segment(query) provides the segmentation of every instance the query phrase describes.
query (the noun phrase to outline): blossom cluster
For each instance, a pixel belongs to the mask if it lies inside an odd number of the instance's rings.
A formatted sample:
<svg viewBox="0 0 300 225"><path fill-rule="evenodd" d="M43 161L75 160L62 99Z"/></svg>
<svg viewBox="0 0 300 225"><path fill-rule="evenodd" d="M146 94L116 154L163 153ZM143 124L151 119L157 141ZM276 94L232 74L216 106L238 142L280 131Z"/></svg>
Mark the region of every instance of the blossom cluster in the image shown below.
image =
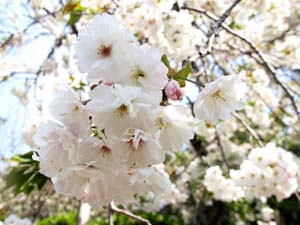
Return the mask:
<svg viewBox="0 0 300 225"><path fill-rule="evenodd" d="M133 201L142 195L160 196L174 190L168 176L164 171L163 163L166 154L183 148L193 136L185 107L172 105L161 106L162 91L168 82L167 69L161 61L161 55L157 49L146 44L140 45L130 31L121 27L115 18L107 14L103 14L95 17L88 27L79 32L76 56L79 68L83 73L87 73L87 78L90 88L87 92L81 95L68 86L63 87L56 95L48 106L53 119L41 127L34 136L34 141L39 148L37 157L40 162L40 172L51 178L57 192L70 196L75 197L96 207L106 205L113 200L124 205Z"/></svg>
<svg viewBox="0 0 300 225"><path fill-rule="evenodd" d="M240 170L231 170L230 175L237 185L242 186L245 192L247 197L266 198L274 195L280 201L283 199L287 198L296 191L298 187L299 171L299 167L293 154L277 146L273 143L269 143L263 148L256 148L252 149L247 159L240 166Z"/></svg>
<svg viewBox="0 0 300 225"><path fill-rule="evenodd" d="M222 171L220 167L218 166L214 166L207 169L204 179L203 184L206 186L207 190L213 193L215 199L220 200L225 202L229 202L238 200L243 197L244 197L244 193L241 187L237 186L234 182L233 180L226 178L222 175Z"/></svg>
<svg viewBox="0 0 300 225"><path fill-rule="evenodd" d="M280 201L291 196L298 188L300 175L296 157L289 152L277 146L273 143L269 143L265 147L261 147L252 149L248 156L248 158L241 163L239 170L230 170L230 178L223 177L222 172L219 166L210 167L206 172L204 180L204 185L206 186L207 190L213 193L215 199L226 201L236 201L244 197L250 199L254 198L263 199L274 196Z"/></svg>
<svg viewBox="0 0 300 225"><path fill-rule="evenodd" d="M193 17L187 10L176 10L175 5L182 6L182 1L168 0L164 1L146 0L140 1L135 0L131 1L122 1L117 8L115 14L118 18L122 19L122 22L128 26L142 38L147 38L151 44L154 44L160 47L164 52L164 53L173 58L180 60L185 58L188 56L192 56L197 53L195 45L203 44L204 35L201 31L192 25Z"/></svg>

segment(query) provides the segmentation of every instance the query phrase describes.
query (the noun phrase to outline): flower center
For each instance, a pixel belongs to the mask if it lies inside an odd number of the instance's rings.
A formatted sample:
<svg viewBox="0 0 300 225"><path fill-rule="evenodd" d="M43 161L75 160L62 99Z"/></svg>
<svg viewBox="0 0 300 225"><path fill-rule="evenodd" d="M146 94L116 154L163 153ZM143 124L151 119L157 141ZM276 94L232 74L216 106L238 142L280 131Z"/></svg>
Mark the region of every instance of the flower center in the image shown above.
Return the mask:
<svg viewBox="0 0 300 225"><path fill-rule="evenodd" d="M217 91L212 94L212 97L216 100L220 100L226 102L226 99L224 98L222 90L218 89Z"/></svg>
<svg viewBox="0 0 300 225"><path fill-rule="evenodd" d="M164 120L163 116L159 116L155 121L155 124L158 129L162 129L169 128L172 126L170 122Z"/></svg>
<svg viewBox="0 0 300 225"><path fill-rule="evenodd" d="M104 46L106 45L100 45L102 46L98 47L97 52L98 55L104 57L109 57L111 55L112 49L112 45Z"/></svg>
<svg viewBox="0 0 300 225"><path fill-rule="evenodd" d="M145 72L139 69L135 69L134 71L133 69L132 75L132 79L135 84L139 86L141 86L141 83L139 79L141 78L145 78Z"/></svg>
<svg viewBox="0 0 300 225"><path fill-rule="evenodd" d="M103 157L105 157L107 155L111 154L111 148L107 147L109 146L104 145L100 148L100 152L101 152Z"/></svg>
<svg viewBox="0 0 300 225"><path fill-rule="evenodd" d="M128 107L124 104L123 104L117 108L114 113L118 116L120 117L124 117L128 115L129 114L128 111Z"/></svg>
<svg viewBox="0 0 300 225"><path fill-rule="evenodd" d="M145 139L144 134L146 133L142 130L130 128L125 132L124 136L123 141L127 142L129 145L132 151L135 151L142 148L145 143Z"/></svg>

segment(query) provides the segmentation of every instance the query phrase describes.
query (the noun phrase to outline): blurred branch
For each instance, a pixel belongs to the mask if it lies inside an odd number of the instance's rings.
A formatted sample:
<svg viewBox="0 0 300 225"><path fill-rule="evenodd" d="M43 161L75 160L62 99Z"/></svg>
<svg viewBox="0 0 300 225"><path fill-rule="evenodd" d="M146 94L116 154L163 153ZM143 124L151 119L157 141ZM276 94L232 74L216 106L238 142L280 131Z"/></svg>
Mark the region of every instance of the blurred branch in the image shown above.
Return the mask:
<svg viewBox="0 0 300 225"><path fill-rule="evenodd" d="M232 11L237 5L242 0L235 0L232 4L222 15L216 22L217 23L213 24L210 34L208 36L208 43L207 41L208 47L203 51L199 52L199 56L202 57L203 57L209 54L213 51L213 47L215 40L216 37L222 25L228 17ZM182 7L182 9L188 9L190 8L185 7Z"/></svg>
<svg viewBox="0 0 300 225"><path fill-rule="evenodd" d="M127 211L128 210L118 208L113 201L109 204L109 225L113 225L113 219L112 217L113 213L117 213L125 215L129 217L146 225L151 225L151 224L148 220L141 217L132 213L133 212Z"/></svg>
<svg viewBox="0 0 300 225"><path fill-rule="evenodd" d="M260 147L263 147L264 146L262 141L263 141L262 137L257 134L254 129L253 129L247 124L242 119L237 113L233 113L233 115L243 126L256 141Z"/></svg>
<svg viewBox="0 0 300 225"><path fill-rule="evenodd" d="M222 144L221 141L218 131L216 126L214 126L215 130L215 134L217 142L218 145L221 152L221 154L222 160L224 164L228 171L230 170L230 167L226 157L224 149Z"/></svg>

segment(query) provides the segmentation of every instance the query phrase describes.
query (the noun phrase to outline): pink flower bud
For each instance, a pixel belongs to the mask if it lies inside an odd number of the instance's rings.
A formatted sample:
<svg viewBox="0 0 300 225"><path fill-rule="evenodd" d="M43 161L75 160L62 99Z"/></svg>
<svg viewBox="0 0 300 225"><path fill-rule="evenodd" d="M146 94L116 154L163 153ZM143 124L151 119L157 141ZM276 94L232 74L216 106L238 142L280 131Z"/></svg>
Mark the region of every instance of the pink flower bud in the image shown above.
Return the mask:
<svg viewBox="0 0 300 225"><path fill-rule="evenodd" d="M167 84L165 88L165 93L169 99L174 100L174 101L181 100L183 96L183 91L180 87L178 82L174 80L170 80Z"/></svg>

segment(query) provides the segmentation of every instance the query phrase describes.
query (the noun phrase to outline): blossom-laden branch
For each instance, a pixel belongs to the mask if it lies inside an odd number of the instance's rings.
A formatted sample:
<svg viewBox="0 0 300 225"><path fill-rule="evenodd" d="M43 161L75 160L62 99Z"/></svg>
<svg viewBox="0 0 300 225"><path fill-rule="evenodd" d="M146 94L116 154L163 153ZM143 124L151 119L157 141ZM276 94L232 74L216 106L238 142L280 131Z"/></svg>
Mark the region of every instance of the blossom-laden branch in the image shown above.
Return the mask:
<svg viewBox="0 0 300 225"><path fill-rule="evenodd" d="M151 225L151 224L148 220L141 217L131 212L124 209L121 209L117 207L113 201L109 203L109 217L108 215L109 221L109 225L113 225L113 213L117 213L125 215L133 219L142 223L143 224L147 225Z"/></svg>
<svg viewBox="0 0 300 225"><path fill-rule="evenodd" d="M225 31L244 42L249 46L262 62L258 62L263 65L266 71L268 71L271 75L274 80L281 88L289 99L296 114L299 122L300 122L300 112L296 104L296 102L293 96L284 84L278 79L276 70L266 59L261 51L247 38L241 35L237 32L235 31L223 21L220 25ZM208 18L218 23L220 20L218 17L211 13L203 9L197 9L184 6L182 9L186 9L204 15Z"/></svg>
<svg viewBox="0 0 300 225"><path fill-rule="evenodd" d="M225 11L220 18L214 25L213 23L212 29L208 37L208 47L203 51L199 53L201 58L202 57L203 57L210 54L213 50L213 46L215 41L215 39L220 29L220 28L225 21L228 17L232 11L238 4L242 0L235 0L230 7L226 10Z"/></svg>

